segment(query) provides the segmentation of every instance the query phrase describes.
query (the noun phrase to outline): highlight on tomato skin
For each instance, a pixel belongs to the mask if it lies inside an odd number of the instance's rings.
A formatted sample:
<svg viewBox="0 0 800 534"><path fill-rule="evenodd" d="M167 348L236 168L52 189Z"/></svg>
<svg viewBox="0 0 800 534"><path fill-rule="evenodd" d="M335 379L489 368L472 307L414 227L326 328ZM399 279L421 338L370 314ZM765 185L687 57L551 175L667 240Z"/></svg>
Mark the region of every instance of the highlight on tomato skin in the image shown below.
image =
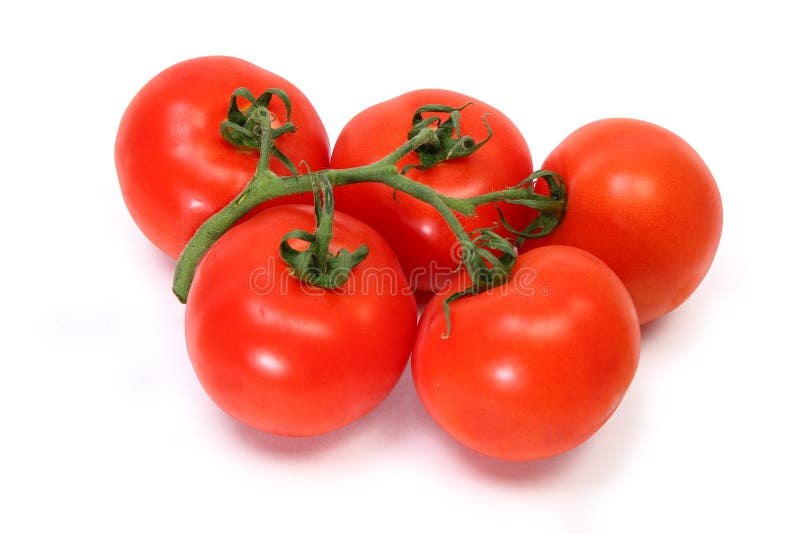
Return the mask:
<svg viewBox="0 0 800 534"><path fill-rule="evenodd" d="M316 223L312 206L285 205L268 209L232 228L211 248L199 266L187 300L185 325L187 349L197 377L212 400L229 415L252 427L271 433L289 436L310 436L329 432L355 421L376 407L393 390L408 360L416 329L416 307L410 287L391 248L375 230L346 214L335 212L331 250L355 250L361 243L368 245L370 253L352 272L345 286L331 290L309 286L295 278L277 252L283 235L295 229L313 231Z"/></svg>
<svg viewBox="0 0 800 534"><path fill-rule="evenodd" d="M576 447L593 435L615 411L634 377L639 358L640 332L635 309L627 290L610 268L590 253L573 247L545 246L520 255L509 285L455 301L451 307L452 330L445 339L446 322L442 304L450 292L437 295L426 307L421 318L412 355L412 374L419 398L432 418L458 442L483 454L505 460L526 461L554 456Z"/></svg>
<svg viewBox="0 0 800 534"><path fill-rule="evenodd" d="M322 121L306 96L293 84L279 76L241 59L224 56L206 56L183 61L164 70L144 85L131 101L120 122L115 145L115 161L122 195L131 216L148 239L168 255L177 258L198 227L209 217L221 209L243 189L254 173L259 153L235 147L225 141L220 133L220 124L226 118L231 97L236 88L245 87L257 95L270 88L283 89L291 99L292 107L291 121L298 127L295 133L283 135L275 144L296 164L304 160L313 171L329 167L329 140ZM285 203L310 203L310 195L301 198L295 196L272 201L270 205ZM275 121L286 121L286 111L278 99L274 99ZM291 173L275 158L269 167L282 177Z"/></svg>
<svg viewBox="0 0 800 534"><path fill-rule="evenodd" d="M587 250L606 262L619 276L632 296L641 325L655 320L679 306L697 289L712 264L721 236L723 214L721 196L715 179L697 152L679 136L655 124L633 119L616 118L596 121L581 127L569 135L546 157L542 167L560 174L566 184L568 199L567 213L552 233L544 238L529 240L522 247L522 251L553 244L571 245Z"/></svg>

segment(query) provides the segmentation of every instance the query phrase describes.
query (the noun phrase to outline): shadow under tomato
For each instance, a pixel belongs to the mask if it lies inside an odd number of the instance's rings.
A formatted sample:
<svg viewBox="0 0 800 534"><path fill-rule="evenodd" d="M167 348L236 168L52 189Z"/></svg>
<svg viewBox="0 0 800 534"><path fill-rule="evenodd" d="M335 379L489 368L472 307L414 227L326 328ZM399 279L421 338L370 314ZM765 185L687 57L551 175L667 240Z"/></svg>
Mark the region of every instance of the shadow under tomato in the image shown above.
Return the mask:
<svg viewBox="0 0 800 534"><path fill-rule="evenodd" d="M392 391L385 400L365 416L343 427L322 435L306 437L289 437L269 434L248 426L220 413L220 417L226 417L228 425L246 445L268 454L277 455L302 459L335 453L358 441L359 454L367 453L371 450L381 450L387 446L395 445L405 437L416 424L417 417L413 405L417 401L409 366L407 364L405 371Z"/></svg>
<svg viewBox="0 0 800 534"><path fill-rule="evenodd" d="M673 335L674 326L672 323L676 322L677 317L673 314L681 312L672 312L641 326L642 343L655 340L664 336Z"/></svg>
<svg viewBox="0 0 800 534"><path fill-rule="evenodd" d="M629 392L607 423L585 442L571 450L549 458L529 461L507 461L484 455L460 444L431 420L433 430L447 449L447 454L457 458L461 464L481 478L498 484L527 486L547 483L562 486L581 486L601 483L620 472L640 432L642 418L639 408L643 401L635 390Z"/></svg>
<svg viewBox="0 0 800 534"><path fill-rule="evenodd" d="M473 470L482 476L500 482L514 484L526 484L535 482L540 483L562 476L575 461L573 457L580 452L576 449L554 457L539 460L516 462L502 460L480 454L465 447L461 447L459 453L460 459Z"/></svg>
<svg viewBox="0 0 800 534"><path fill-rule="evenodd" d="M218 416L226 418L226 424L243 444L261 453L301 461L315 460L325 456L337 456L349 448L360 460L370 455L384 453L386 449L401 447L404 440L424 441L427 447L442 447L438 454L454 459L456 463L483 480L494 484L523 486L553 484L570 487L603 482L621 470L641 428L641 396L646 388L635 388L627 394L618 410L604 426L586 442L572 450L551 458L525 462L506 461L486 456L460 444L435 423L417 397L409 365L397 385L384 402L364 417L342 428L320 436L296 438L268 434L242 424L220 412Z"/></svg>
<svg viewBox="0 0 800 534"><path fill-rule="evenodd" d="M693 347L699 339L707 335L702 321L696 321L696 315L689 309L677 309L641 327L642 346L639 365L657 360L673 361L681 359L691 352L686 349Z"/></svg>
<svg viewBox="0 0 800 534"><path fill-rule="evenodd" d="M319 436L303 437L290 437L271 434L263 432L255 428L246 425L221 413L221 417L226 417L228 424L244 444L258 450L276 455L298 457L308 457L328 452L347 439L347 434L340 429Z"/></svg>

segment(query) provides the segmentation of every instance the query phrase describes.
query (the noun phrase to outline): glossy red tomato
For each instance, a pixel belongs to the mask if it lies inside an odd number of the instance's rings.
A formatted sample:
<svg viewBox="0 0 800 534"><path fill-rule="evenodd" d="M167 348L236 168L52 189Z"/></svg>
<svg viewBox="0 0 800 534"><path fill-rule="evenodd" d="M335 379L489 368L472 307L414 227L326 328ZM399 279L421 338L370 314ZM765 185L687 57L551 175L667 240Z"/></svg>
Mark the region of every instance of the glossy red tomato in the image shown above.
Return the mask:
<svg viewBox="0 0 800 534"><path fill-rule="evenodd" d="M186 305L186 338L189 355L200 382L217 405L234 417L263 431L290 436L305 436L323 433L340 427L367 413L384 399L399 379L409 356L416 328L416 305L396 257L382 237L366 225L345 214L336 213L331 251L344 247L353 252L363 242L370 248L369 256L351 272L347 285L331 291L305 285L292 276L278 253L280 239L293 229L314 230L315 220L312 206L287 205L269 209L232 228L212 247L199 265Z"/></svg>
<svg viewBox="0 0 800 534"><path fill-rule="evenodd" d="M441 193L455 197L466 197L514 186L531 174L532 166L530 151L521 133L505 115L487 104L465 95L445 90L417 90L371 107L357 115L345 126L334 147L331 162L332 168L344 168L368 164L385 156L406 141L415 110L426 104L441 104L457 108L469 102L474 103L461 111L462 133L480 141L487 135L482 117L486 114L494 135L490 141L468 157L444 162L428 170L409 170L407 176L432 187ZM382 184L365 183L338 187L336 193L337 208L349 213L373 226L385 237L396 252L414 288L425 290L435 289L449 278L457 263L458 254L452 232L439 213L430 205L402 193L393 191ZM494 205L485 205L478 209L477 217L459 217L468 231L493 225L499 219ZM531 217L530 210L519 206L503 205L504 213L514 227L525 227ZM419 157L414 152L399 162L398 168L419 163Z"/></svg>
<svg viewBox="0 0 800 534"><path fill-rule="evenodd" d="M436 295L423 312L412 357L412 371L419 397L433 419L462 444L487 455L509 460L529 460L547 457L569 450L586 440L611 416L629 386L637 366L640 343L639 326L631 299L621 282L605 264L587 252L570 246L542 247L520 256L507 285L453 302L451 311L452 329L448 339L441 338L446 329L442 302L446 294Z"/></svg>
<svg viewBox="0 0 800 534"><path fill-rule="evenodd" d="M545 160L543 168L559 173L566 183L568 195L567 213L559 226L546 238L527 242L523 249L550 244L572 245L590 251L609 265L619 276L631 294L642 325L672 310L686 300L701 282L711 265L720 239L722 224L722 203L715 180L700 156L681 138L665 129L650 123L629 119L607 119L588 124L569 135Z"/></svg>
<svg viewBox="0 0 800 534"><path fill-rule="evenodd" d="M239 87L247 87L256 97L269 88L280 88L287 92L292 102L292 121L297 127L296 133L282 135L275 144L296 164L305 159L313 170L328 167L329 141L321 120L307 98L293 85L284 79L245 61L231 57L213 56L193 59L174 65L159 74L144 86L131 102L121 121L116 142L115 157L120 186L128 209L139 227L156 246L173 257L177 257L201 223L224 206L242 190L255 171L258 154L229 145L220 134L220 123L226 119L231 94ZM269 105L275 116L275 128L286 120L285 108L277 97ZM270 168L280 175L290 174L274 157ZM295 197L282 202L298 201Z"/></svg>

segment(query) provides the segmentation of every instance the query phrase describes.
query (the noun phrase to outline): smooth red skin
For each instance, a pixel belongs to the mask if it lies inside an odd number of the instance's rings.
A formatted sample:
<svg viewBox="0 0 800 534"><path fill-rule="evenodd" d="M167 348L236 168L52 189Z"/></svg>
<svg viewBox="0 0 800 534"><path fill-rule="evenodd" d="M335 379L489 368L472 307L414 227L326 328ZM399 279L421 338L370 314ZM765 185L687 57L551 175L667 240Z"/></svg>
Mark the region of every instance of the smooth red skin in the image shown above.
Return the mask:
<svg viewBox="0 0 800 534"><path fill-rule="evenodd" d="M461 198L503 189L517 184L532 173L532 164L530 151L521 133L507 117L496 109L476 99L450 91L429 89L413 91L371 107L358 114L344 127L335 144L331 160L331 168L344 168L368 164L385 156L405 141L411 128L414 112L424 104L442 104L458 108L468 102L474 103L461 112L462 133L481 141L487 133L481 117L486 114L494 135L488 143L468 157L442 163L426 171L409 170L407 176L432 187L443 194ZM424 290L438 289L429 273L441 271L443 281L447 279L446 273L456 268L458 251L454 249L455 240L452 231L434 207L402 193L394 191L381 184L366 183L343 186L335 189L337 208L351 214L373 226L385 237L396 252L414 288ZM494 205L484 205L477 210L477 215L469 218L458 216L467 231L491 226L500 220ZM519 206L504 203L501 208L511 224L523 229L531 217L531 210ZM416 154L411 154L399 163L398 168L420 162ZM419 275L420 269L424 269L424 276ZM508 235L501 227L499 233Z"/></svg>
<svg viewBox="0 0 800 534"><path fill-rule="evenodd" d="M282 235L294 229L314 230L314 214L311 206L284 205L264 211L230 230L212 247L199 266L187 300L185 327L188 352L199 380L213 401L230 415L247 424L267 432L290 436L308 436L328 432L354 421L378 405L396 384L408 360L416 329L416 304L396 257L383 238L365 224L345 214L336 213L331 248L353 250L363 242L371 249L365 261L355 268L342 294L306 286L293 277L277 252ZM272 291L267 291L267 280L276 281ZM397 284L392 291L389 278Z"/></svg>
<svg viewBox="0 0 800 534"><path fill-rule="evenodd" d="M329 162L329 141L322 122L307 98L287 80L247 62L233 57L211 56L181 62L163 71L146 84L134 98L123 115L117 136L115 154L117 171L124 200L137 225L156 246L175 259L203 221L223 207L241 191L254 173L258 159L257 152L239 149L227 143L220 134L220 122L226 119L231 94L239 87L247 87L256 97L269 88L281 88L289 95L292 105L292 121L297 127L297 132L283 135L275 143L296 165L303 159L313 169L326 168ZM286 114L282 104L276 96L270 106L280 122L285 122ZM274 157L270 168L279 175L290 174ZM269 202L269 206L290 202L301 202L297 196Z"/></svg>
<svg viewBox="0 0 800 534"><path fill-rule="evenodd" d="M634 376L639 357L640 331L632 301L621 282L605 264L586 252L569 246L543 247L519 256L510 285L452 303L452 329L449 339L441 339L446 328L442 302L447 295L442 292L429 303L422 316L412 357L412 373L419 397L434 420L459 442L481 453L506 460L532 460L552 456L574 448L592 435L614 412ZM522 286L533 290L533 296L519 291Z"/></svg>
<svg viewBox="0 0 800 534"><path fill-rule="evenodd" d="M568 206L566 215L555 231L543 239L528 241L522 250L549 244L571 245L590 251L609 265L623 281L632 296L641 324L647 323L669 312L685 301L699 285L709 269L717 250L722 228L722 203L716 182L700 156L681 138L669 131L653 124L633 119L605 119L584 126L571 134L548 156L542 167L560 174L567 184Z"/></svg>

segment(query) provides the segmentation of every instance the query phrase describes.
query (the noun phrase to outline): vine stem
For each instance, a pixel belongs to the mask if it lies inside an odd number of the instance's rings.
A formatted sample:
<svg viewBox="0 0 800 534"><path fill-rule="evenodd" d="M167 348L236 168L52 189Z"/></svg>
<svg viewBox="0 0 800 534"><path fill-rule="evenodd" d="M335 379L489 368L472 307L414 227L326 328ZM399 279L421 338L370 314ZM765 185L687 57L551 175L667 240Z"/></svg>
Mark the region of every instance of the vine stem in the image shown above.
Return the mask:
<svg viewBox="0 0 800 534"><path fill-rule="evenodd" d="M196 269L206 252L226 231L251 210L266 201L289 195L309 192L314 189L314 181L324 174L333 186L372 181L383 183L434 205L446 218L460 239L468 236L452 212L449 203L458 204L458 199L446 200L433 189L406 177L399 173L396 167L397 162L423 144L435 142L435 131L426 128L404 143L387 156L369 165L341 170L331 169L283 178L279 177L266 166L259 166L250 182L228 205L205 221L196 232L179 257L173 281L173 291L180 301L185 303ZM269 136L264 135L266 146L261 147L261 161L269 161ZM474 206L458 206L469 211L474 211ZM269 130L266 124L265 132Z"/></svg>
<svg viewBox="0 0 800 534"><path fill-rule="evenodd" d="M262 137L260 162L253 177L243 190L226 206L208 219L200 226L179 257L173 280L173 291L182 303L186 302L195 271L206 252L225 232L250 211L266 201L285 196L313 191L316 183L324 177L334 187L347 184L369 182L382 183L393 189L400 191L431 205L441 214L463 247L472 245L470 237L454 213L472 216L478 206L499 201L531 200L531 192L525 188L511 188L467 198L455 198L440 194L435 189L407 177L398 171L397 164L402 158L424 145L436 145L439 141L434 129L425 127L385 157L368 165L346 169L330 169L282 178L269 169L269 165L260 163L269 161L271 136L267 134ZM269 123L263 123L263 133L269 132ZM471 275L473 269L467 264ZM268 115L262 120L269 121Z"/></svg>

